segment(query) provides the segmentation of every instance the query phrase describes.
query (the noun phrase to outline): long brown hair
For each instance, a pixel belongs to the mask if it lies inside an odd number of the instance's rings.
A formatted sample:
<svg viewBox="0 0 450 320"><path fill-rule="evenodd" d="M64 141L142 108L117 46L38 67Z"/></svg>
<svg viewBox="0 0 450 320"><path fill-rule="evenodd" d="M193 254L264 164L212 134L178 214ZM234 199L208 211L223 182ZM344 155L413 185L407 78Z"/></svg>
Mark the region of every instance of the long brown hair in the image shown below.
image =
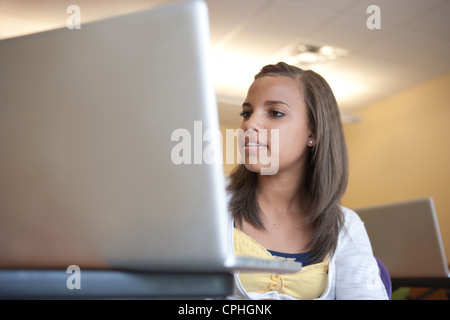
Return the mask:
<svg viewBox="0 0 450 320"><path fill-rule="evenodd" d="M343 215L338 205L346 189L348 180L348 167L347 152L340 115L337 103L333 93L327 82L318 74L310 70L304 70L279 61L277 65L267 65L255 76L255 80L267 76L283 76L298 79L300 84L299 89L303 96L308 110L308 119L313 131L316 141L314 146L308 148L308 152L305 176L305 184L310 202L310 206L308 214L308 222L313 227L314 235L307 248L313 263L317 263L323 260L327 254L333 254L337 244L339 233L343 225ZM260 216L260 210L257 199L258 179L258 173L247 170L244 164L240 164L232 172L227 190L231 195L229 203L229 209L238 226L242 225L243 219L259 229L265 229Z"/></svg>

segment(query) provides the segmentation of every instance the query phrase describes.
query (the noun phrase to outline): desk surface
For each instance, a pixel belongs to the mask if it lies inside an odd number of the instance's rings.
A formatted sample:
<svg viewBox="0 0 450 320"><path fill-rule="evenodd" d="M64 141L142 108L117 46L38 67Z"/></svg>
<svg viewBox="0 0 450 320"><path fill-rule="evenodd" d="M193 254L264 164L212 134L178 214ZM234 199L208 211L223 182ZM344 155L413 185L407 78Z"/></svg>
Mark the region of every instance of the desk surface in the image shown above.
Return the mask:
<svg viewBox="0 0 450 320"><path fill-rule="evenodd" d="M150 273L119 271L85 270L81 271L78 283L80 288L78 289L72 285L71 274L60 270L0 270L0 299L120 299L183 298L225 298L233 293L233 275L226 273Z"/></svg>
<svg viewBox="0 0 450 320"><path fill-rule="evenodd" d="M79 281L80 289L73 288L71 274L63 270L0 270L0 299L123 299L182 298L224 298L233 294L233 275L225 273L152 273L120 271L88 270L81 271ZM394 291L397 287L421 287L450 289L450 278L391 278Z"/></svg>

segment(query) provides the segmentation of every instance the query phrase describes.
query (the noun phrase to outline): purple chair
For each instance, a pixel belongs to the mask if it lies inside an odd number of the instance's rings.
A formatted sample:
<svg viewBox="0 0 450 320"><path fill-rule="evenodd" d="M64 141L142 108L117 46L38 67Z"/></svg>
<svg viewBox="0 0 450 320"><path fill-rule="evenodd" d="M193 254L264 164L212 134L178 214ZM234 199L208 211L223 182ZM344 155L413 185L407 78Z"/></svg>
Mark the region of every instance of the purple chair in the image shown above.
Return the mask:
<svg viewBox="0 0 450 320"><path fill-rule="evenodd" d="M376 257L375 258L378 264L380 271L380 275L383 283L387 292L388 296L391 301L392 298L392 284L391 279L389 273L387 269L381 261Z"/></svg>

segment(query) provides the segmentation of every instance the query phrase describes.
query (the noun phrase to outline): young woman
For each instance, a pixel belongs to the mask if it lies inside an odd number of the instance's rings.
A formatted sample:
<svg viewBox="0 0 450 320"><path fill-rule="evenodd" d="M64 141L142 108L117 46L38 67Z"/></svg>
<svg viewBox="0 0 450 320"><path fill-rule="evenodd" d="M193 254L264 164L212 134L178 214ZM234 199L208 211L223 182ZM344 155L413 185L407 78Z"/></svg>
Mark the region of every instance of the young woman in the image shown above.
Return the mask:
<svg viewBox="0 0 450 320"><path fill-rule="evenodd" d="M266 66L256 75L243 104L241 129L245 132L242 149L244 162L231 173L229 187L229 209L233 218L233 242L235 254L276 259L289 259L302 262L303 270L294 274L265 274L241 273L236 275L236 296L245 298L266 299L387 299L387 294L379 275L379 270L363 223L354 212L338 204L347 186L347 152L338 107L330 87L322 77L313 71L306 71L281 62L275 65ZM270 174L261 173L271 165L266 158L276 161L276 170ZM268 155L262 160L261 154Z"/></svg>

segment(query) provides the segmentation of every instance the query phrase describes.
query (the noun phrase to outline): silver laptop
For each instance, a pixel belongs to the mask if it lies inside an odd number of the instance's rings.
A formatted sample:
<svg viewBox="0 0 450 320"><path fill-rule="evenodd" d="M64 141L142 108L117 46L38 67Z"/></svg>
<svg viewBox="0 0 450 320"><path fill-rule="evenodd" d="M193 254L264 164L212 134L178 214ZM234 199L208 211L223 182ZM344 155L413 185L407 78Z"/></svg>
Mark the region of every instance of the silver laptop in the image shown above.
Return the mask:
<svg viewBox="0 0 450 320"><path fill-rule="evenodd" d="M434 203L432 198L419 199L358 209L355 210L364 222L375 254L385 265L392 277L449 277L449 271L436 214Z"/></svg>
<svg viewBox="0 0 450 320"><path fill-rule="evenodd" d="M296 272L302 264L234 257L232 251L230 225L226 204L221 145L218 136L204 133L219 132L217 109L208 58L209 29L206 5L199 0L163 6L147 11L82 25L80 30L66 28L33 35L0 41L0 268L66 268L70 265L77 265L81 268L113 268L154 271L194 271L199 272L242 271ZM181 148L190 145L192 149Z"/></svg>

